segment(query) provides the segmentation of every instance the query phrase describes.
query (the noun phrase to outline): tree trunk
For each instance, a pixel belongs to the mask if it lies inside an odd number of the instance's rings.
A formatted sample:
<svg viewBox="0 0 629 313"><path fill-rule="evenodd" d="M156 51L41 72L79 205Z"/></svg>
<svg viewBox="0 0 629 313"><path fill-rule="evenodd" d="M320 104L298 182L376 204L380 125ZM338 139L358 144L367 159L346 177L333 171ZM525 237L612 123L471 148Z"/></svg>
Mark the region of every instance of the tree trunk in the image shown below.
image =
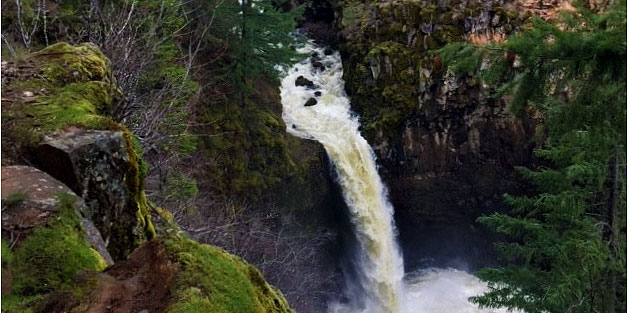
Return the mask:
<svg viewBox="0 0 629 313"><path fill-rule="evenodd" d="M618 168L619 169L618 153L615 151L610 160L609 165L608 192L609 190L607 213L607 220L609 227L606 237L610 251L610 265L614 266L618 262L617 249L618 226L619 180ZM605 313L616 313L617 285L617 270L611 267L608 271L608 298L605 305Z"/></svg>
<svg viewBox="0 0 629 313"><path fill-rule="evenodd" d="M248 55L248 44L247 46L248 37L246 37L251 35L247 31L247 13L251 6L251 0L239 0L241 1L242 22L241 27L241 36L242 54L241 52L242 59L240 60L241 72L241 84L242 84L240 92L240 107L244 109L246 97L245 91L247 84L247 74L246 76L247 66L246 66Z"/></svg>

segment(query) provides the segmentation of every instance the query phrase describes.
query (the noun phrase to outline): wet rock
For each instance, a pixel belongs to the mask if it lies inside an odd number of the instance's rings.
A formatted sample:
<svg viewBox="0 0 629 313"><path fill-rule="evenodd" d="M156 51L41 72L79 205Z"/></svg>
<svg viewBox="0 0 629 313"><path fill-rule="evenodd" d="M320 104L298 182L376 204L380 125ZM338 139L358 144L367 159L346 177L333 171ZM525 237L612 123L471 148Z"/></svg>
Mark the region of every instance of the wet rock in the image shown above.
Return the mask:
<svg viewBox="0 0 629 313"><path fill-rule="evenodd" d="M316 62L312 62L312 66L316 69L318 69L322 71L326 70L325 69L325 67L321 62L317 61L314 61Z"/></svg>
<svg viewBox="0 0 629 313"><path fill-rule="evenodd" d="M321 91L317 91L315 93L314 91L314 95L317 97L320 97L322 95Z"/></svg>
<svg viewBox="0 0 629 313"><path fill-rule="evenodd" d="M295 86L301 86L310 87L314 87L314 83L308 79L302 76L300 76L296 79L295 84Z"/></svg>
<svg viewBox="0 0 629 313"><path fill-rule="evenodd" d="M141 226L137 216L138 204L130 188L130 184L134 178L129 170L138 164L133 164L129 157L123 133L118 131L96 131L76 130L50 136L46 136L42 143L37 147L36 152L41 167L53 176L64 183L77 194L83 198L86 204L82 213L86 218L90 219L106 241L108 249L115 259L125 258L123 251L129 251L135 246L135 242L142 239Z"/></svg>
<svg viewBox="0 0 629 313"><path fill-rule="evenodd" d="M27 238L34 227L45 224L49 219L58 213L58 193L65 193L76 196L70 188L50 175L35 168L27 166L4 166L2 170L2 199L3 207L2 222L3 236L12 237L17 244ZM79 216L85 232L85 238L90 244L103 258L109 264L113 264L113 260L106 248L104 240L99 232L87 218ZM84 201L79 197L76 206L78 211L84 211Z"/></svg>
<svg viewBox="0 0 629 313"><path fill-rule="evenodd" d="M305 107L312 106L316 105L317 104L317 100L313 98L309 98L311 99L308 99L306 103L304 105Z"/></svg>
<svg viewBox="0 0 629 313"><path fill-rule="evenodd" d="M331 55L333 54L333 50L330 48L325 48L324 53L326 56Z"/></svg>

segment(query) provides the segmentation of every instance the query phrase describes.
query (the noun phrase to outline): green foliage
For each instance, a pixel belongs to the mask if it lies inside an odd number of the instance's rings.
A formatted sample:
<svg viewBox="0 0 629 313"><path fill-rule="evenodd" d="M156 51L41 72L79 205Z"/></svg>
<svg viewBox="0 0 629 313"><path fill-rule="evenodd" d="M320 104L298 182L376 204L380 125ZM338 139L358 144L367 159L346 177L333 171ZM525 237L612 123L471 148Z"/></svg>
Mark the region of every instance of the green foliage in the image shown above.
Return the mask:
<svg viewBox="0 0 629 313"><path fill-rule="evenodd" d="M19 205L21 203L27 200L28 200L28 194L27 194L23 192L16 192L6 196L8 197L4 200L4 204L8 207Z"/></svg>
<svg viewBox="0 0 629 313"><path fill-rule="evenodd" d="M186 313L207 312L226 313L231 312L272 313L286 313L293 312L280 292L267 284L257 269L251 265L219 248L207 245L203 245L189 239L174 236L164 240L167 251L181 264L174 292L176 300L169 309L168 313Z"/></svg>
<svg viewBox="0 0 629 313"><path fill-rule="evenodd" d="M528 312L616 312L626 306L626 193L626 178L622 173L626 173L626 1L620 1L612 4L606 13L597 16L580 6L577 12L564 14L560 23L533 22L532 28L513 36L503 43L485 47L473 47L463 44L451 45L439 51L451 70L469 74L478 71L485 83L494 88L495 96L512 95L510 109L519 117L533 109L543 115L546 137L545 146L534 153L540 158L547 161L548 167L520 170L536 186L539 194L529 197L506 197L506 202L514 208L511 214L495 214L480 218L480 222L507 236L511 240L496 245L504 263L503 267L482 270L477 275L489 283L490 291L471 300L485 307L501 307L516 308ZM489 62L487 68L481 65L481 60Z"/></svg>
<svg viewBox="0 0 629 313"><path fill-rule="evenodd" d="M33 232L15 251L11 268L13 276L13 287L12 292L21 296L32 296L48 292L72 283L73 276L80 271L99 271L107 267L102 257L86 242L85 235L74 207L74 197L67 194L60 194L58 199L59 203L59 213L51 218L52 220L49 224L36 227Z"/></svg>
<svg viewBox="0 0 629 313"><path fill-rule="evenodd" d="M2 240L1 242L0 240L1 250L1 264L3 269L8 268L11 264L13 260L13 254L6 240Z"/></svg>
<svg viewBox="0 0 629 313"><path fill-rule="evenodd" d="M482 55L482 51L471 45L461 42L454 42L456 43L451 43L440 49L438 51L444 63L448 64L449 68L453 71L457 73L473 74L478 68L480 64Z"/></svg>
<svg viewBox="0 0 629 313"><path fill-rule="evenodd" d="M188 200L194 198L198 194L199 190L197 184L195 180L182 174L178 172L172 172L168 175L166 184L167 184L165 199L184 200Z"/></svg>
<svg viewBox="0 0 629 313"><path fill-rule="evenodd" d="M361 26L363 17L364 4L357 2L347 4L347 5L343 7L341 24L342 24L344 28L349 29L353 29Z"/></svg>
<svg viewBox="0 0 629 313"><path fill-rule="evenodd" d="M279 8L281 4L276 1L268 0L255 1L251 0L243 0L240 4L236 2L225 4L223 12L231 17L229 21L233 23L227 39L230 45L232 61L229 77L238 91L248 95L253 89L252 83L254 78L264 75L272 79L277 79L279 74L277 66L286 66L292 63L297 55L294 49L295 37L288 35L296 28L296 21L301 15L303 10L299 8L286 12Z"/></svg>
<svg viewBox="0 0 629 313"><path fill-rule="evenodd" d="M211 128L209 137L204 137L204 147L208 154L219 163L215 166L207 168L212 188L222 194L234 194L250 199L254 199L279 184L284 178L295 175L300 175L299 169L296 165L290 153L296 141L284 132L285 126L280 117L273 113L268 103L253 101L247 101L244 110L233 102L223 106L215 106L208 109L207 117L217 121ZM267 86L262 88L271 88Z"/></svg>
<svg viewBox="0 0 629 313"><path fill-rule="evenodd" d="M42 295L28 296L21 296L13 294L2 296L2 302L1 313L32 313L36 312L35 306L43 297Z"/></svg>

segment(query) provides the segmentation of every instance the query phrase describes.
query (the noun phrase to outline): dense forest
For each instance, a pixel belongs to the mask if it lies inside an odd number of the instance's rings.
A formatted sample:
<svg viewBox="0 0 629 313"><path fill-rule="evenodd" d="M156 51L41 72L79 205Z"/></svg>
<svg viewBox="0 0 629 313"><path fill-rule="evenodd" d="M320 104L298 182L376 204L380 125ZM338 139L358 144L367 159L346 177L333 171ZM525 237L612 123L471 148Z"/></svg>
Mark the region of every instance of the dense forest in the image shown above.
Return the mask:
<svg viewBox="0 0 629 313"><path fill-rule="evenodd" d="M456 312L627 312L626 102L627 98L626 1L526 1L218 0L8 0L2 2L1 170L2 180L2 312L244 312L419 313Z"/></svg>

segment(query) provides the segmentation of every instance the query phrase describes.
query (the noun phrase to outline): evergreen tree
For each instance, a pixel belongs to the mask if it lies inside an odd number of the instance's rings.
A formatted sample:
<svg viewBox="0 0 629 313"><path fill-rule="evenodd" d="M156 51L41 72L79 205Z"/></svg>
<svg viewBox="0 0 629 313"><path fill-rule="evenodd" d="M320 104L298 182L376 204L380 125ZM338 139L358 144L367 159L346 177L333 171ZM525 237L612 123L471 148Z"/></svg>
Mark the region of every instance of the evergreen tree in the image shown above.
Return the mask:
<svg viewBox="0 0 629 313"><path fill-rule="evenodd" d="M296 28L296 20L302 13L301 7L287 12L281 10L278 3L272 0L240 0L239 6L235 7L234 16L237 23L234 28L236 34L231 39L231 45L233 49L234 66L231 74L241 95L241 105L244 105L244 98L251 90L251 79L263 74L276 80L278 73L276 67L290 64L296 55L294 48L295 39L290 34Z"/></svg>
<svg viewBox="0 0 629 313"><path fill-rule="evenodd" d="M478 220L510 239L497 245L504 266L480 271L477 275L489 284L490 291L470 300L484 307L504 307L521 309L526 312L624 312L626 307L626 77L626 2L621 0L610 5L606 13L597 15L578 5L576 12L564 13L559 23L546 23L536 19L530 28L513 36L501 44L477 47L461 43L449 45L439 52L451 70L479 74L487 85L495 87L496 96L512 95L511 109L518 117L533 109L543 116L545 146L534 153L547 164L533 169L521 169L522 174L537 186L537 195L527 197L506 196L506 201L514 208L510 214L492 214Z"/></svg>

